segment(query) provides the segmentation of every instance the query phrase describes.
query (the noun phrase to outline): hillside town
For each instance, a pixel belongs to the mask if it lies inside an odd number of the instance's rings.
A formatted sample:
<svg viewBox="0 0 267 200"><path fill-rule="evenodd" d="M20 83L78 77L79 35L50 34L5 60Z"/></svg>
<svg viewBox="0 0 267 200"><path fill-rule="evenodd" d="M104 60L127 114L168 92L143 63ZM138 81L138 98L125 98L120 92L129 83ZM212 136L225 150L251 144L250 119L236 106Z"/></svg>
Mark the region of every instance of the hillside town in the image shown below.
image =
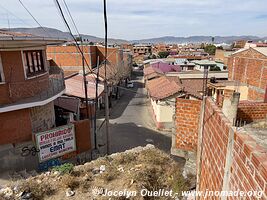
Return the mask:
<svg viewBox="0 0 267 200"><path fill-rule="evenodd" d="M251 38L246 37L222 42L218 36L211 36L200 42L150 42L142 41L108 40L107 31L104 39L92 39L82 34L75 35L71 32L63 12L59 12L69 30L66 37L57 37L62 31L43 27L24 29L0 27L0 200L15 199L178 199L267 199L267 39ZM68 14L74 23L70 12L65 4ZM61 10L60 3L56 0L57 6Z"/></svg>

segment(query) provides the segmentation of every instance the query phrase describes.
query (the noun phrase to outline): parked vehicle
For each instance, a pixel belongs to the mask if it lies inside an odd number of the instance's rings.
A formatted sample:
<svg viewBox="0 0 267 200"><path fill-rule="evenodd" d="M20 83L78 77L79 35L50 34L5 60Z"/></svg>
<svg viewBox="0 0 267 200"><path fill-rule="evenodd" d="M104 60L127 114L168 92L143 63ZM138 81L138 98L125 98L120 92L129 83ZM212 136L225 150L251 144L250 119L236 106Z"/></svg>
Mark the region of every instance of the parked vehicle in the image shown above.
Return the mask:
<svg viewBox="0 0 267 200"><path fill-rule="evenodd" d="M128 82L127 87L128 88L133 88L134 86L133 82Z"/></svg>

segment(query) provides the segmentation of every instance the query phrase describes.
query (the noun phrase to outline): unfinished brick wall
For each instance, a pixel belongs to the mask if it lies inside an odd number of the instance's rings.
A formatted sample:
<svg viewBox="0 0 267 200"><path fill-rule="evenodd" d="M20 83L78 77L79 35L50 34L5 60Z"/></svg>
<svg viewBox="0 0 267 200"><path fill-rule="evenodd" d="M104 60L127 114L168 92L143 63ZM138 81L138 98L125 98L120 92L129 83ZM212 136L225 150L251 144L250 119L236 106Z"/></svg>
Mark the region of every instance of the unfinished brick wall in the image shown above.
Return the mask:
<svg viewBox="0 0 267 200"><path fill-rule="evenodd" d="M264 195L262 199L267 199L267 164L266 160L267 156L267 152L264 148L257 144L253 138L249 136L249 133L236 133L235 136L233 154L233 160L230 177L229 188L230 190L253 191L264 191Z"/></svg>
<svg viewBox="0 0 267 200"><path fill-rule="evenodd" d="M177 98L176 101L176 147L179 149L192 151L196 151L197 148L198 126L200 114L201 101L197 100L193 100Z"/></svg>
<svg viewBox="0 0 267 200"><path fill-rule="evenodd" d="M264 98L265 91L267 84L267 57L259 52L255 50L252 48L236 53L229 57L228 65L229 75L229 80L234 80L239 81L243 83L248 84L249 88L248 95L249 100L263 100Z"/></svg>
<svg viewBox="0 0 267 200"><path fill-rule="evenodd" d="M200 190L204 191L207 189L211 191L221 191L222 187L223 180L224 174L224 168L226 155L226 151L228 139L229 126L230 124L226 117L222 115L217 106L210 100L207 100L205 108L204 122L203 133L203 141L202 148L203 146L202 157L201 169L200 184Z"/></svg>
<svg viewBox="0 0 267 200"><path fill-rule="evenodd" d="M267 103L261 103L253 102L251 103L240 103L238 107L237 118L239 120L245 121L248 123L258 120L267 118Z"/></svg>
<svg viewBox="0 0 267 200"><path fill-rule="evenodd" d="M257 191L261 190L264 191L264 195L263 199L267 199L267 164L266 160L267 152L264 148L257 144L255 140L250 137L249 133L237 131L231 127L230 123L211 99L207 99L205 109L203 134L202 153L202 160L200 168L200 180L199 191L222 191L224 181L228 186L228 190L233 191L241 190L247 192L253 190ZM227 144L231 131L234 135L233 146ZM229 162L229 175L225 174L226 166L226 162ZM218 197L210 196L205 199L221 199ZM228 160L232 158L232 163ZM228 176L229 179L225 178L225 175ZM198 199L204 199L204 197L202 197ZM233 155L229 154L230 151ZM236 199L236 197L231 199Z"/></svg>
<svg viewBox="0 0 267 200"><path fill-rule="evenodd" d="M82 59L81 55L75 46L49 46L46 51L47 53L47 57L53 60L53 61L49 62L53 65L61 66L64 71L77 71L82 70ZM92 68L96 67L98 58L99 56L99 61L101 64L104 60L104 47L102 46L85 46L83 47L84 55L85 59L91 68ZM123 63L123 55L122 51L117 48L108 48L107 52L108 54L107 58L110 63L115 66L120 65Z"/></svg>
<svg viewBox="0 0 267 200"><path fill-rule="evenodd" d="M48 46L46 51L47 53L47 57L52 59L56 65L62 67L64 71L65 70L74 70L76 69L78 71L82 69L82 59L81 55L78 50L75 46ZM96 66L96 50L95 46L85 46L87 47L83 47L84 56L87 63L91 66Z"/></svg>

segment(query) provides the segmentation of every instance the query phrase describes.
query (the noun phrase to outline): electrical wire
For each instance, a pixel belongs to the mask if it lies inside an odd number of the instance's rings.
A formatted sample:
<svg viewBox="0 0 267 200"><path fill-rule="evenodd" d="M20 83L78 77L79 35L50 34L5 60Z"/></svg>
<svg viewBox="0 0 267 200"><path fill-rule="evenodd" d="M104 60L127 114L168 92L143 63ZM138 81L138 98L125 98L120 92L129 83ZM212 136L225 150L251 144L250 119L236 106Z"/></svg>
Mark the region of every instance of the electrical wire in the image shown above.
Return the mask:
<svg viewBox="0 0 267 200"><path fill-rule="evenodd" d="M67 4L65 1L66 0L63 0L64 5L71 20L73 25L74 25L74 27L79 37L80 37L80 34L77 27L75 22L71 14Z"/></svg>
<svg viewBox="0 0 267 200"><path fill-rule="evenodd" d="M65 17L61 7L58 1L59 0L54 0L55 4L58 9L65 24L75 43L77 48L81 54L84 59L86 64L88 68L91 73L97 76L97 73L93 72L91 68L89 66L85 58L84 57L83 51L81 50L80 46L77 41L77 40L74 36L68 23ZM101 65L104 64L105 71L105 75L104 79L106 80L107 74L106 65L106 61L107 59L111 54L108 56L107 55L107 47L106 49L107 43L107 30L105 33L105 60L101 62L100 66ZM118 86L114 86L120 88L133 92L137 94L142 94L140 95L148 96L142 93L139 93L133 90L130 90L126 88ZM105 28L107 28L107 21L105 20ZM174 101L166 100L168 102L174 103ZM106 7L104 7L104 14L106 10ZM106 13L103 18L106 19ZM149 97L154 98L156 98L157 97L151 96ZM111 62L110 64L113 66L114 66ZM95 79L94 82L96 81ZM76 27L77 29L77 26ZM114 51L115 53L115 50Z"/></svg>
<svg viewBox="0 0 267 200"><path fill-rule="evenodd" d="M29 10L28 8L27 10L27 8L23 3L21 0L19 0L20 3L23 7L34 20L43 30L45 32L49 35L50 38L51 36L44 28L33 15Z"/></svg>
<svg viewBox="0 0 267 200"><path fill-rule="evenodd" d="M57 8L58 8L58 12L59 11L64 23L67 28L67 29L75 43L75 45L78 50L81 54L81 55L85 62L87 67L92 74L95 74L90 67L87 61L84 56L84 54L81 48L80 47L79 42L78 44L77 40L73 34L69 25L65 17L60 4L59 4L58 0L54 0L55 3Z"/></svg>
<svg viewBox="0 0 267 200"><path fill-rule="evenodd" d="M2 5L0 3L0 7L8 13L10 14L21 21L22 22L24 22L22 23L28 26L33 27L33 26L29 24L24 20L17 16L12 12L6 8Z"/></svg>

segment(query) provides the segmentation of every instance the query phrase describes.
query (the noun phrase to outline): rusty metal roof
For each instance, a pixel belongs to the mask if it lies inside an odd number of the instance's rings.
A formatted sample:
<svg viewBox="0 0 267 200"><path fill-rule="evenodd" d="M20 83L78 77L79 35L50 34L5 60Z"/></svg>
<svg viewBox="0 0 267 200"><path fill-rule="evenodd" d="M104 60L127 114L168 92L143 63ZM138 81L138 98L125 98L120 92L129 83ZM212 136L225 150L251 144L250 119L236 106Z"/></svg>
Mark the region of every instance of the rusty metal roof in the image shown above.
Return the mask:
<svg viewBox="0 0 267 200"><path fill-rule="evenodd" d="M81 75L77 75L75 76L74 76L65 80L66 90L65 94L71 96L73 96L85 99L85 94L83 76ZM87 83L87 88L88 98L91 99L95 99L96 87L95 81L92 80L92 77L87 77L88 85ZM104 91L104 85L102 84L98 84L98 96L101 96Z"/></svg>

